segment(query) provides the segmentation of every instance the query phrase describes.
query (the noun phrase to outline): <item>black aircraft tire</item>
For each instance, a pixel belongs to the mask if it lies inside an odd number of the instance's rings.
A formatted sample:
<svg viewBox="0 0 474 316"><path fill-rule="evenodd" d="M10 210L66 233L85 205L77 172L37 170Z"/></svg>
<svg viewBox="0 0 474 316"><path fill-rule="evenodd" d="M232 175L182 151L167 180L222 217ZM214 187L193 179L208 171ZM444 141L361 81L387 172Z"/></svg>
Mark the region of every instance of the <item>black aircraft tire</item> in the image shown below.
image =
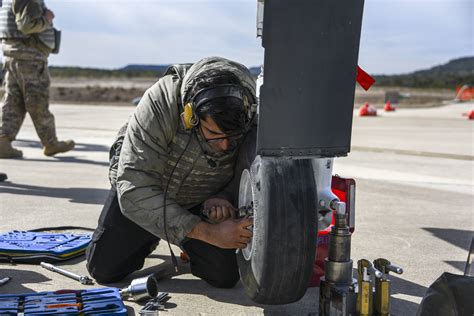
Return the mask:
<svg viewBox="0 0 474 316"><path fill-rule="evenodd" d="M313 268L316 249L316 235L317 223L316 219L317 197L313 171L311 160L303 159L262 158L257 157L250 169L243 172L239 196L239 204L247 204L251 198L254 208L254 220L252 241L247 248L238 252L237 259L241 277L247 295L257 303L274 305L291 303L299 300L306 292ZM245 173L249 184L245 189ZM244 199L247 189L247 201Z"/></svg>

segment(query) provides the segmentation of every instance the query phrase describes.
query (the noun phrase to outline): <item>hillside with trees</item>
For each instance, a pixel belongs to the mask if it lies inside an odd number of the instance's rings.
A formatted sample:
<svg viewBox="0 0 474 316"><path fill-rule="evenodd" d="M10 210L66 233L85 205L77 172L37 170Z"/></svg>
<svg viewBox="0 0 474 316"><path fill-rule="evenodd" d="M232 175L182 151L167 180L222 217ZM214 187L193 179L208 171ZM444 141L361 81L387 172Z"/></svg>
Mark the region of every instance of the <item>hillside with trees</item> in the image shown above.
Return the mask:
<svg viewBox="0 0 474 316"><path fill-rule="evenodd" d="M445 64L433 67L429 69L416 71L408 74L394 75L376 75L375 78L378 86L388 86L418 88L441 88L450 89L470 83L474 84L474 57L466 57L452 60Z"/></svg>
<svg viewBox="0 0 474 316"><path fill-rule="evenodd" d="M386 87L434 88L452 89L457 86L461 86L467 83L474 83L474 57L465 57L452 60L445 64L436 66L429 69L421 70L406 74L394 75L376 75L374 76L377 81L377 86ZM117 69L99 69L95 68L63 67L51 66L50 70L52 77L66 78L75 77L98 78L157 78L161 77L169 65L148 65L133 64ZM260 67L251 67L250 70L253 76L257 76L260 71Z"/></svg>

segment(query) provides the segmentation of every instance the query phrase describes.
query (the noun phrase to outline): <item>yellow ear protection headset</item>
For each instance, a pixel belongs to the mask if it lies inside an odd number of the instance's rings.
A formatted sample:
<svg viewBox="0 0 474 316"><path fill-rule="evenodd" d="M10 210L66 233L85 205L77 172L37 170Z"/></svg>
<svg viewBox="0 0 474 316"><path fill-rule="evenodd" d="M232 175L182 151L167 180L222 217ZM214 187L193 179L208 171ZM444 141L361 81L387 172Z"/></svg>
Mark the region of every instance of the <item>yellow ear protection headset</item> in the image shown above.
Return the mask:
<svg viewBox="0 0 474 316"><path fill-rule="evenodd" d="M183 111L181 114L181 118L185 129L189 130L195 127L199 124L199 119L196 114L196 110L202 105L211 100L223 97L232 97L240 99L243 103L245 108L246 116L248 116L250 105L242 87L232 84L224 84L202 89L197 92L190 102L186 103Z"/></svg>

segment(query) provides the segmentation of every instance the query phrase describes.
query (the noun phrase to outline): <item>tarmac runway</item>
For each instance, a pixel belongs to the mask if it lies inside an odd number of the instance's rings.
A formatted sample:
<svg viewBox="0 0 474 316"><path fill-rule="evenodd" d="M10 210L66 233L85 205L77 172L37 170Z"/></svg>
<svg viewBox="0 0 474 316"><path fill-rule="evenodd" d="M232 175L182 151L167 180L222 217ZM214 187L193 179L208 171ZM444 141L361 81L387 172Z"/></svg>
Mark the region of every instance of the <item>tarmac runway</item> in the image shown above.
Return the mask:
<svg viewBox="0 0 474 316"><path fill-rule="evenodd" d="M392 311L394 315L414 315L428 286L444 272L462 274L473 232L474 214L474 121L469 121L462 113L474 108L474 102L427 109L401 109L391 113L382 112L378 117L354 117L352 150L348 157L336 158L334 172L344 177L353 177L357 182L356 205L356 228L352 243L352 257L355 263L360 258L374 259L384 257L404 268L404 275L392 277ZM52 104L51 109L55 115L58 134L61 139L72 138L78 144L74 151L53 158L43 156L39 142L30 119L26 120L15 144L24 152L24 159L0 160L0 171L9 174L7 182L0 183L0 232L32 229L42 227L71 225L95 228L100 211L109 189L107 174L109 148L117 131L133 111L133 107L66 105ZM246 297L241 283L231 290L215 289L189 274L189 267L184 266L182 274L160 281L159 290L169 292L171 296L165 315L304 315L318 313L318 288L310 288L300 302L279 306L265 306L256 304ZM0 288L0 294L89 288L75 281L33 265L11 265L1 263L0 276L11 276L13 280ZM163 242L147 260L144 269L113 285L119 287L127 286L132 279L157 271L157 266L168 266L170 261L167 246ZM80 274L87 274L84 257L61 263L60 266ZM126 302L130 315L137 314L141 306L132 302Z"/></svg>

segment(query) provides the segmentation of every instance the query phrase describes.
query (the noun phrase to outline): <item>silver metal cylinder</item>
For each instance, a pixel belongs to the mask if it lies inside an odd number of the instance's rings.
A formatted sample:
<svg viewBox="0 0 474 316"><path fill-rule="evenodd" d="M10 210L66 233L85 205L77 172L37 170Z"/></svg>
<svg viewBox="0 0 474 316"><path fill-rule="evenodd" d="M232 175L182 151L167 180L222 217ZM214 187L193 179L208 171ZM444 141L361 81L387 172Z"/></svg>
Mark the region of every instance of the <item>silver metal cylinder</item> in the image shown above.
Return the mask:
<svg viewBox="0 0 474 316"><path fill-rule="evenodd" d="M327 258L325 261L325 280L329 282L333 283L337 285L352 285L352 273L353 261L351 260L344 262L339 262L329 261Z"/></svg>
<svg viewBox="0 0 474 316"><path fill-rule="evenodd" d="M131 283L127 288L121 290L121 295L127 298L131 298L135 301L137 301L148 298L153 298L157 296L158 292L158 285L156 279L153 277L149 276L141 278L134 279Z"/></svg>
<svg viewBox="0 0 474 316"><path fill-rule="evenodd" d="M350 260L351 250L351 234L345 220L346 216L341 214L336 214L336 224L333 228L329 235L329 248L328 257L329 261L342 262L347 262Z"/></svg>

